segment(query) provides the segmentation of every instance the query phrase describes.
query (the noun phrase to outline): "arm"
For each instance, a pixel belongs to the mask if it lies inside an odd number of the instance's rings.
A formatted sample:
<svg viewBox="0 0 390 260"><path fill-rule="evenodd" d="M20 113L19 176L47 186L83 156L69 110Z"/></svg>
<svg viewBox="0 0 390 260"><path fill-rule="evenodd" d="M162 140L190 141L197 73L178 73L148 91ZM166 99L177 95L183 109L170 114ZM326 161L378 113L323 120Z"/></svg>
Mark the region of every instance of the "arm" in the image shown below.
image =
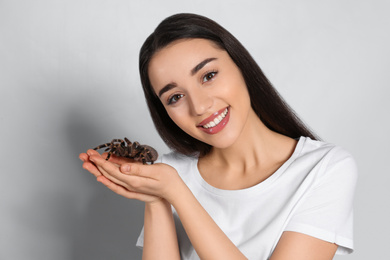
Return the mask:
<svg viewBox="0 0 390 260"><path fill-rule="evenodd" d="M144 239L142 260L146 260L151 259L151 260L158 259L162 260L167 259L171 260L180 259L179 250L175 226L172 213L171 206L165 199L159 199L145 202L144 225ZM102 176L97 179L110 189L118 194L128 198L134 197L129 191L121 186L114 183Z"/></svg>
<svg viewBox="0 0 390 260"><path fill-rule="evenodd" d="M314 259L319 260L331 260L334 256L337 249L337 245L326 241L322 240L300 233L288 231L285 231L282 235L270 259L271 260L287 260L291 259L302 260L310 260Z"/></svg>
<svg viewBox="0 0 390 260"><path fill-rule="evenodd" d="M175 227L171 207L167 201L158 197L129 190L120 185L119 185L102 175L102 171L90 160L90 156L84 153L79 156L83 162L83 168L92 173L97 179L97 180L116 193L127 198L140 200L145 202L144 229L143 259L167 259L171 260L180 259ZM130 161L128 159L112 156L110 159L111 164L117 168L121 165ZM87 152L98 159L101 156L95 151L91 150Z"/></svg>
<svg viewBox="0 0 390 260"><path fill-rule="evenodd" d="M179 249L177 241L176 232L170 204L166 200L162 199L152 203L146 203L145 207L144 226L144 238L143 253L142 260L153 259L166 259L173 260L177 259L180 260Z"/></svg>
<svg viewBox="0 0 390 260"><path fill-rule="evenodd" d="M180 192L180 196L174 197L171 201L177 212L188 236L193 246L200 258L205 260L209 259L216 260L220 259L227 260L231 259L234 260L247 259L230 240L213 220L193 195L186 185Z"/></svg>

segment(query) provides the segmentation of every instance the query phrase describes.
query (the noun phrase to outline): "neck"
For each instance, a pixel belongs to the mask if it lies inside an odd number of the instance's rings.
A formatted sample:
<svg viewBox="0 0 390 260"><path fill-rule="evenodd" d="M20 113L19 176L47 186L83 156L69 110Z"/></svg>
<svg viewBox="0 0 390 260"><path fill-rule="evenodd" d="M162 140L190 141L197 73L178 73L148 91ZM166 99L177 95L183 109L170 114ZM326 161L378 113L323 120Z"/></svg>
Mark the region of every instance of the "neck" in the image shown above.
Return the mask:
<svg viewBox="0 0 390 260"><path fill-rule="evenodd" d="M253 112L246 126L237 141L230 147L221 149L213 148L210 153L204 159L210 163L212 162L215 165L219 165L228 171L243 174L247 172L251 172L251 169L256 169L267 168L273 165L280 165L286 161L292 154L295 148L296 142L295 140L272 131L264 125L254 112Z"/></svg>

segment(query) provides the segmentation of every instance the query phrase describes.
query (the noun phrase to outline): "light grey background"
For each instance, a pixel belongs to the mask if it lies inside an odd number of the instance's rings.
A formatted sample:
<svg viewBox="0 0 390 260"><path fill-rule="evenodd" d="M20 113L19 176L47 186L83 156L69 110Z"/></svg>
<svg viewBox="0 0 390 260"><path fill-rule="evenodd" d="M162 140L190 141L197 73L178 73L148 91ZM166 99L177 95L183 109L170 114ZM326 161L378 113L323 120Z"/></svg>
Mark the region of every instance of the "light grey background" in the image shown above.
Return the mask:
<svg viewBox="0 0 390 260"><path fill-rule="evenodd" d="M156 146L161 153L169 151L156 134L144 101L138 74L138 51L144 40L163 18L178 12L191 12L209 16L231 31L247 47L271 81L295 110L324 140L343 146L355 156L360 170L360 177L356 197L355 254L335 259L389 259L390 230L389 225L389 171L386 166L389 159L389 121L390 1L369 0L293 1L250 1L246 0L200 1L61 0L0 0L0 132L1 140L0 237L0 260L51 259L140 259L141 251L133 246L142 226L143 203L121 198L96 182L92 175L82 169L77 154L115 137L127 137Z"/></svg>

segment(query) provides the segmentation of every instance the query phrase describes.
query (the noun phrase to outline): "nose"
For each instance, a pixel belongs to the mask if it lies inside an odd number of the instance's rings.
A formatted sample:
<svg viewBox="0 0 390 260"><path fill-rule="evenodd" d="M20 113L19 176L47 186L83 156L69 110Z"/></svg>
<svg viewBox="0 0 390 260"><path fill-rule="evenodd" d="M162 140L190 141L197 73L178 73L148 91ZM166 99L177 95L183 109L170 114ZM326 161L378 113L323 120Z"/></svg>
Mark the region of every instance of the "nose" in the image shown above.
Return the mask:
<svg viewBox="0 0 390 260"><path fill-rule="evenodd" d="M212 98L209 94L207 90L203 89L199 89L192 91L189 96L190 96L191 110L192 114L196 116L203 115L208 109L212 107L213 103L213 99Z"/></svg>

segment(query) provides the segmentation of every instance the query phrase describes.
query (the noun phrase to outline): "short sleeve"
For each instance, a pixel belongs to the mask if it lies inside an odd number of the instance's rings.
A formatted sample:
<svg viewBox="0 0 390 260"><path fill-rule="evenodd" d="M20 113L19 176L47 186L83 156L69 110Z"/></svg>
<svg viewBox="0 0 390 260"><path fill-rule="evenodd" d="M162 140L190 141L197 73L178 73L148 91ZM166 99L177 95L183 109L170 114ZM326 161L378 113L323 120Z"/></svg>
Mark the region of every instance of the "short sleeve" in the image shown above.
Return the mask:
<svg viewBox="0 0 390 260"><path fill-rule="evenodd" d="M136 243L136 247L137 247L141 249L143 248L144 242L144 228L142 228L142 230L138 238Z"/></svg>
<svg viewBox="0 0 390 260"><path fill-rule="evenodd" d="M306 234L339 245L336 254L350 254L353 250L353 201L357 177L357 169L356 164L352 156L344 150L340 148L334 148L318 174L314 183L311 188L302 199L284 231L293 231Z"/></svg>

